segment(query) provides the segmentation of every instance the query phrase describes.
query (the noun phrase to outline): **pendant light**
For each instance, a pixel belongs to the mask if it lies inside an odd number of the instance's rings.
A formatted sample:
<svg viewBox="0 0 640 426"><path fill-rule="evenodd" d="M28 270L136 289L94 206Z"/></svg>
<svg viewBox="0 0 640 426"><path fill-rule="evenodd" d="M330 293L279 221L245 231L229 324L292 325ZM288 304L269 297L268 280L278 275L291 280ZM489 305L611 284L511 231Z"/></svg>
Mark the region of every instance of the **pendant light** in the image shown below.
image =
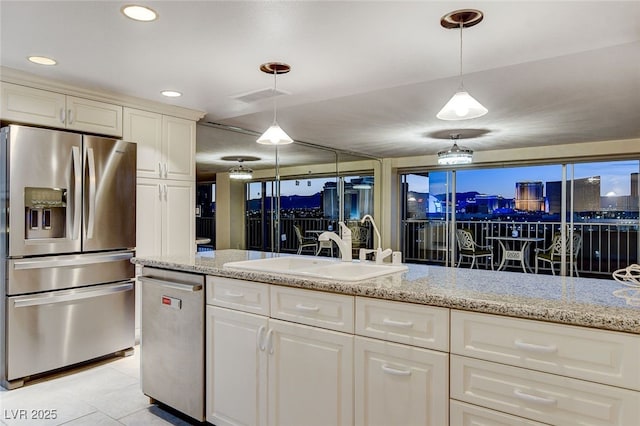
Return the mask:
<svg viewBox="0 0 640 426"><path fill-rule="evenodd" d="M233 166L229 171L229 178L236 180L247 180L252 179L253 175L253 170L250 168L243 165L243 161L256 161L261 158L249 156L227 156L219 158L224 161L237 161L239 165Z"/></svg>
<svg viewBox="0 0 640 426"><path fill-rule="evenodd" d="M282 74L290 72L290 67L288 64L276 62L269 62L261 65L260 68L261 71L269 74L273 74L274 78L273 101L273 106L274 112L272 125L257 139L257 143L271 145L278 145L291 144L293 141L280 127L277 123L277 108L276 99L277 95L276 88L277 74Z"/></svg>
<svg viewBox="0 0 640 426"><path fill-rule="evenodd" d="M468 164L472 162L473 150L463 147L462 148L457 145L457 141L460 135L458 134L453 134L449 136L453 142L453 146L449 149L438 152L438 164L443 165L453 165Z"/></svg>
<svg viewBox="0 0 640 426"><path fill-rule="evenodd" d="M229 171L229 178L236 180L248 180L252 178L253 170L240 164L237 166L232 167Z"/></svg>
<svg viewBox="0 0 640 426"><path fill-rule="evenodd" d="M437 118L444 120L465 120L480 117L486 114L488 110L468 93L464 87L462 77L462 29L470 27L475 25L482 21L483 15L481 11L470 9L465 9L461 10L457 10L446 15L441 18L441 25L448 29L459 28L460 32L460 85L457 91L453 96L437 114Z"/></svg>

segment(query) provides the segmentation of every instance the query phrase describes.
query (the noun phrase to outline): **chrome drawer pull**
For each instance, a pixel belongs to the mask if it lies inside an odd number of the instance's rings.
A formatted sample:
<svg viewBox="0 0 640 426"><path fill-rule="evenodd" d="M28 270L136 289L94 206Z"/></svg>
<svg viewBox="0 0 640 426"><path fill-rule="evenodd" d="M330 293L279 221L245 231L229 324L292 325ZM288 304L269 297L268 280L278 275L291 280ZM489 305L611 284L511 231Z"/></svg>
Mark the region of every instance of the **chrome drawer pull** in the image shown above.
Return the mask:
<svg viewBox="0 0 640 426"><path fill-rule="evenodd" d="M514 345L518 348L526 351L540 353L555 353L558 349L556 345L539 345L525 342L519 339L514 341Z"/></svg>
<svg viewBox="0 0 640 426"><path fill-rule="evenodd" d="M225 297L238 298L243 298L244 296L244 294L242 293L235 293L228 291L226 291L224 295Z"/></svg>
<svg viewBox="0 0 640 426"><path fill-rule="evenodd" d="M315 312L319 311L320 308L316 306L308 306L298 303L300 304L296 304L295 308L299 311L308 312Z"/></svg>
<svg viewBox="0 0 640 426"><path fill-rule="evenodd" d="M549 398L541 397L529 394L522 391L518 389L514 389L513 394L518 398L524 401L542 405L556 405L558 401L554 398Z"/></svg>
<svg viewBox="0 0 640 426"><path fill-rule="evenodd" d="M398 376L410 376L412 371L408 370L402 370L394 368L391 367L385 364L384 363L381 367L381 368L385 373Z"/></svg>
<svg viewBox="0 0 640 426"><path fill-rule="evenodd" d="M384 318L382 322L385 325L391 326L393 327L410 328L414 325L412 321L397 321L386 318Z"/></svg>

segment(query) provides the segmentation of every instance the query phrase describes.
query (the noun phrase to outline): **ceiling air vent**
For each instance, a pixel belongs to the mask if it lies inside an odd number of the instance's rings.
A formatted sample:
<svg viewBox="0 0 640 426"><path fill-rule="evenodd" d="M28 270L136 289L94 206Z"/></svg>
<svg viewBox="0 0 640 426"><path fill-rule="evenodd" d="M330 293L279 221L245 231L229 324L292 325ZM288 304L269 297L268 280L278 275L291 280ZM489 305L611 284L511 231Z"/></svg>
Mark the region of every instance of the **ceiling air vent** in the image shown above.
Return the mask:
<svg viewBox="0 0 640 426"><path fill-rule="evenodd" d="M270 98L277 96L286 95L290 95L290 93L279 89L274 90L273 88L265 88L233 96L231 98L247 103L251 103Z"/></svg>

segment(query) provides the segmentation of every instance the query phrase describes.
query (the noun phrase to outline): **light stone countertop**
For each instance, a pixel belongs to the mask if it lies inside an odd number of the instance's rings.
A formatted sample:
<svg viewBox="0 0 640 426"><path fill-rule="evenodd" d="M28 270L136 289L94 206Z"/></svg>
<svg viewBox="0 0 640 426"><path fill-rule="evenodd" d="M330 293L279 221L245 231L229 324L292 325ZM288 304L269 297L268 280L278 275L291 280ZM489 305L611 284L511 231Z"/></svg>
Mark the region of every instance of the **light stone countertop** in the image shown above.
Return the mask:
<svg viewBox="0 0 640 426"><path fill-rule="evenodd" d="M294 287L422 304L559 323L640 334L640 306L629 305L624 298L613 296L614 291L625 287L613 280L528 274L413 264L405 264L410 268L405 272L358 282L342 282L280 274L231 270L224 267L227 262L265 258L284 255L253 251L237 250L218 250L199 254L189 257L148 257L131 259L135 264Z"/></svg>

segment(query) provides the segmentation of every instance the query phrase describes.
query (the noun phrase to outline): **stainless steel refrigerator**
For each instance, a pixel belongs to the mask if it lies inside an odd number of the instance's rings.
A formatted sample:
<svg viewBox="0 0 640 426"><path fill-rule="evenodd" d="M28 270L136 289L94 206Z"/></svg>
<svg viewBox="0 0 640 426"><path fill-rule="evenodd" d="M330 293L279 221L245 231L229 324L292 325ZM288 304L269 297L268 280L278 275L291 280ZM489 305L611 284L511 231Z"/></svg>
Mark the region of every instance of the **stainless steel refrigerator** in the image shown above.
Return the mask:
<svg viewBox="0 0 640 426"><path fill-rule="evenodd" d="M135 246L136 144L120 140L10 124L0 131L0 247L2 264L0 268L0 316L4 325L0 328L0 378L3 387L10 389L21 386L28 377L130 348L134 345L134 267L130 262Z"/></svg>

